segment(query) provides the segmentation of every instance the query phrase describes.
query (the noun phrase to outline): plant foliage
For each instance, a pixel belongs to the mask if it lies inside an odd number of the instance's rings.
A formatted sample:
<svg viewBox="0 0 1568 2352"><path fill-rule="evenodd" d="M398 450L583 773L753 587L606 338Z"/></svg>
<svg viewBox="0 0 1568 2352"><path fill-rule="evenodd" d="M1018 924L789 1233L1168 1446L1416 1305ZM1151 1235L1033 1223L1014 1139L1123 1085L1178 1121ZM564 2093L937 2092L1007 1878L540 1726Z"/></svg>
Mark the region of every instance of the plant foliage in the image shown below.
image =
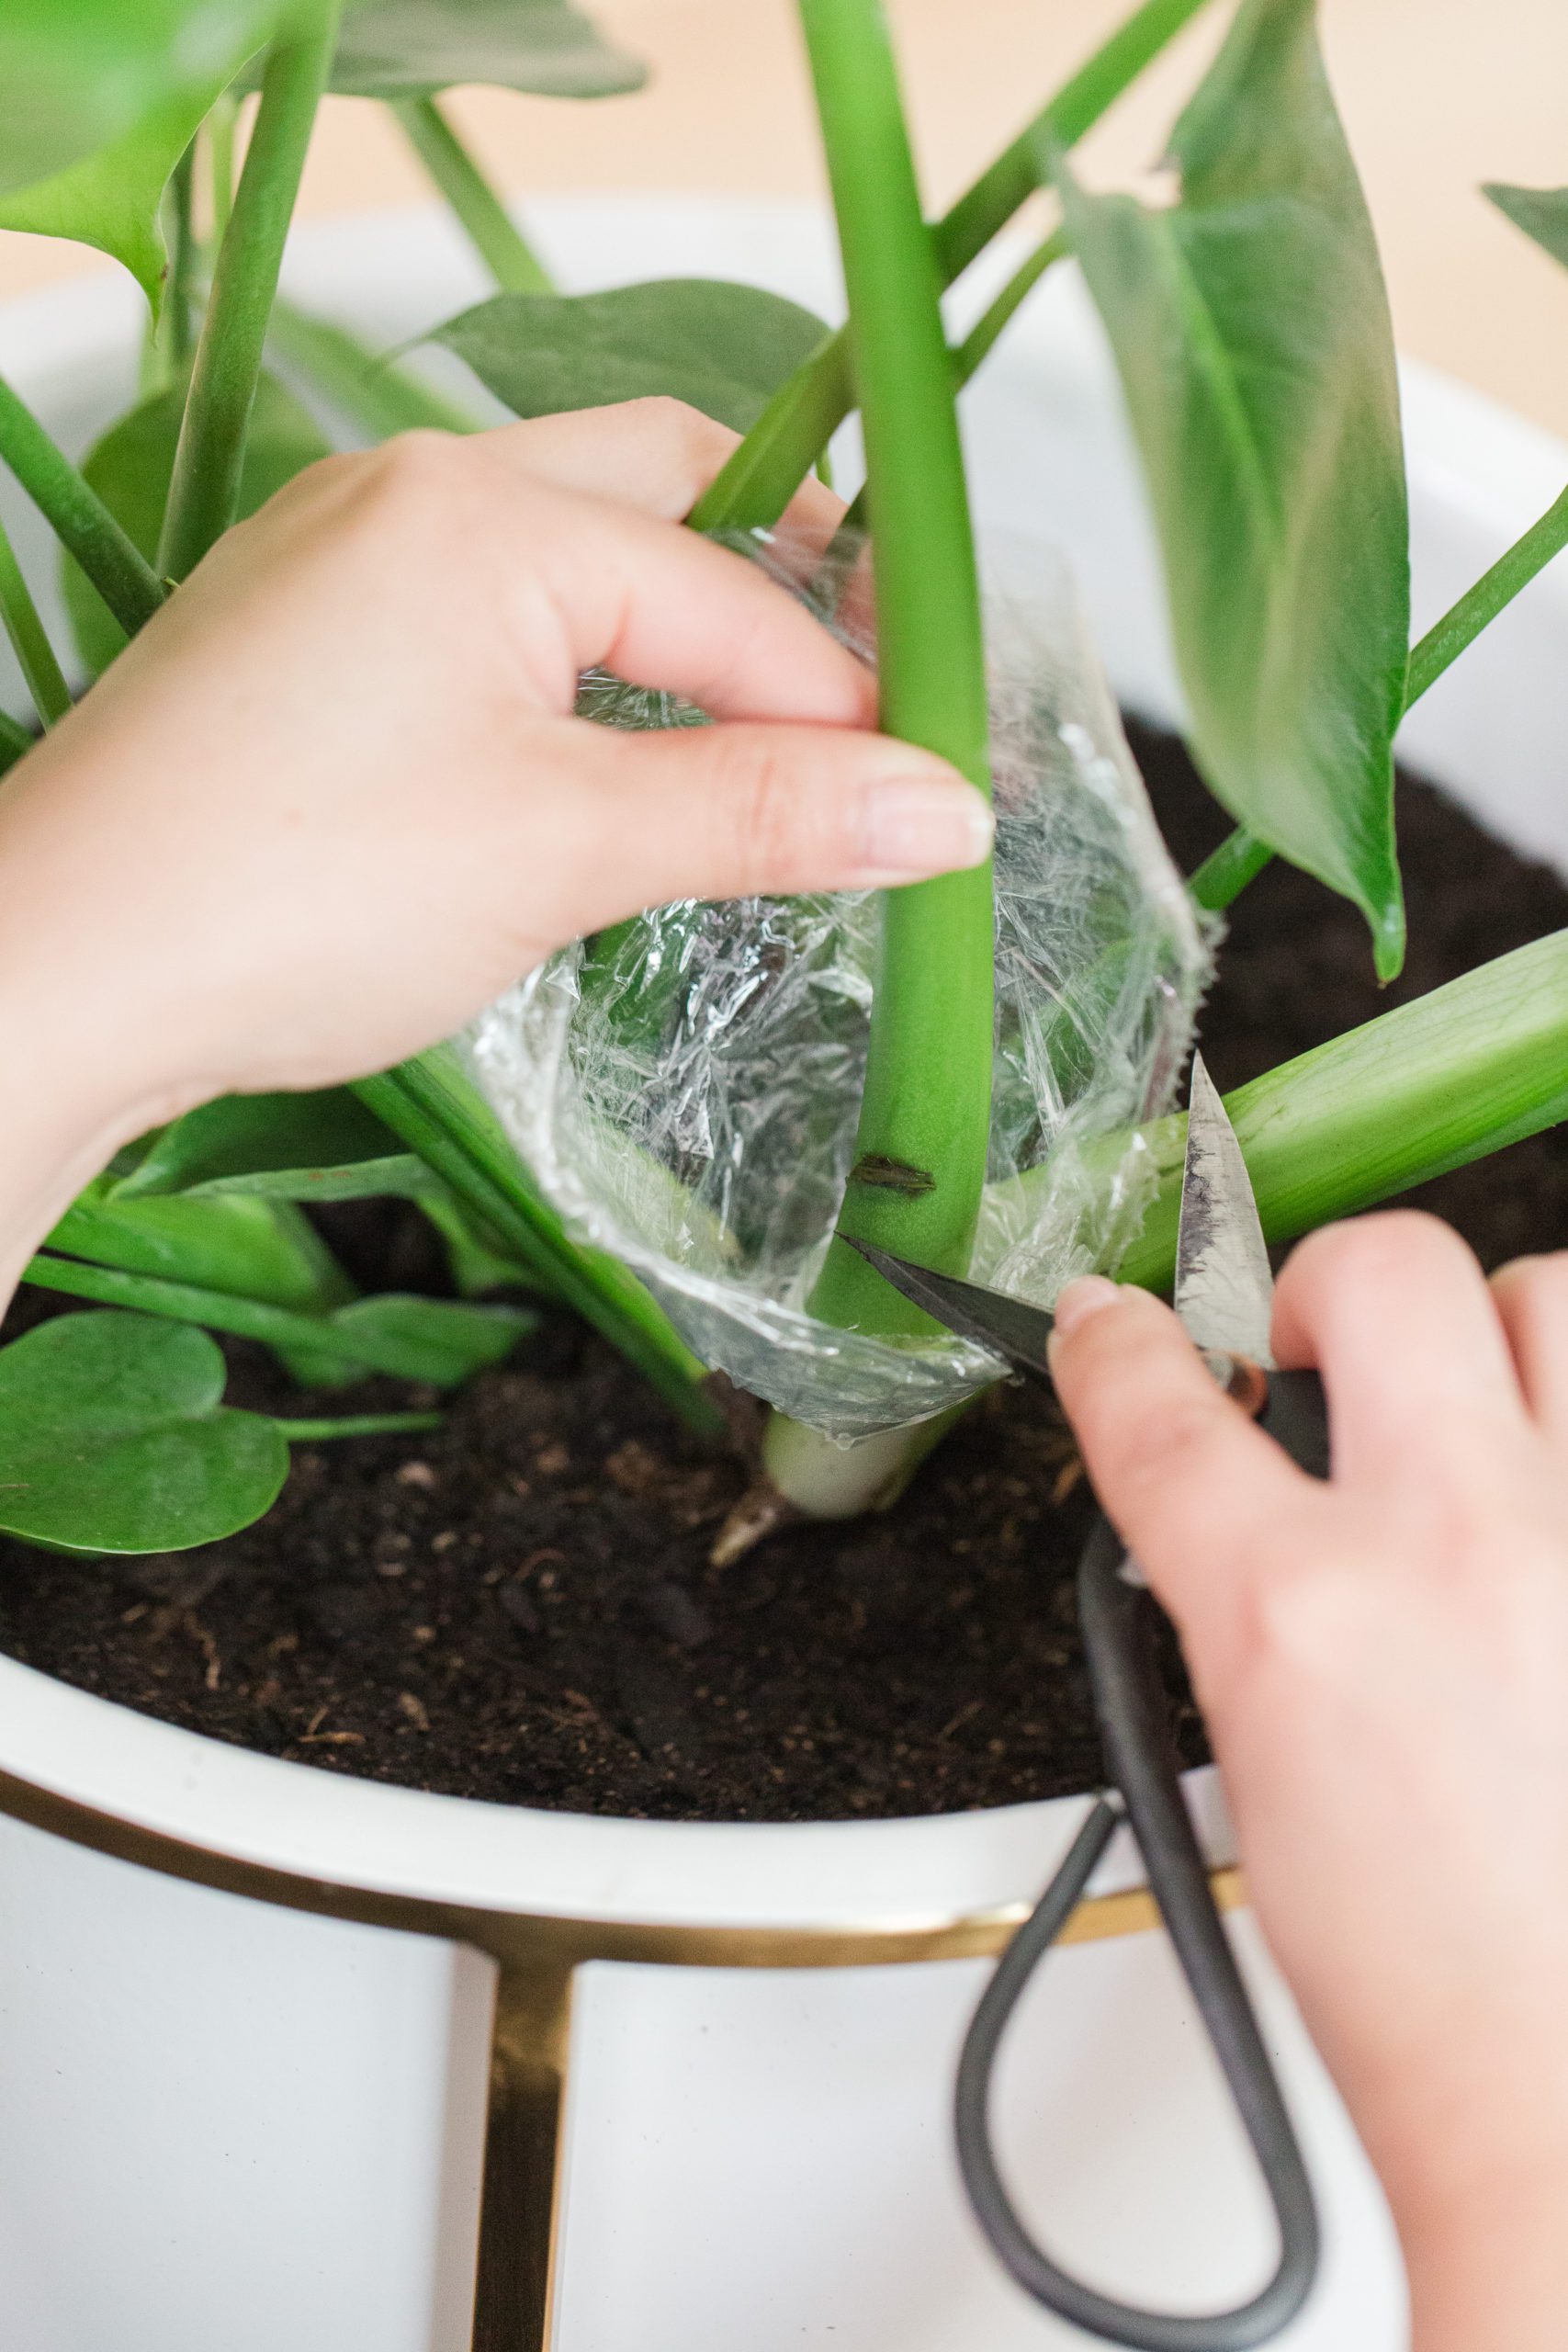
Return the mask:
<svg viewBox="0 0 1568 2352"><path fill-rule="evenodd" d="M251 1522L270 1508L288 1473L288 1442L272 1419L223 1406L226 1365L217 1343L200 1330L130 1313L66 1314L38 1327L0 1351L0 1424L6 1435L4 1469L0 1471L0 1531L57 1549L123 1554L177 1549L215 1541Z"/></svg>
<svg viewBox="0 0 1568 2352"><path fill-rule="evenodd" d="M1406 499L1391 324L1371 220L1324 73L1310 0L1245 0L1216 62L1175 128L1170 153L1181 187L1169 207L1082 192L1063 160L1056 165L1069 237L1111 337L1145 471L1165 561L1172 627L1190 712L1191 745L1212 790L1250 832L1360 905L1371 927L1379 974L1391 977L1403 960L1404 921L1393 835L1392 741L1403 708L1409 622Z"/></svg>
<svg viewBox="0 0 1568 2352"><path fill-rule="evenodd" d="M186 386L182 383L152 393L108 428L84 460L83 476L149 561L155 556L184 414ZM329 445L301 403L273 377L264 373L257 385L241 477L238 517L252 514L298 472L327 453ZM62 562L62 592L78 650L88 671L100 673L124 646L127 636L78 564L68 557Z"/></svg>
<svg viewBox="0 0 1568 2352"><path fill-rule="evenodd" d="M491 391L521 418L658 394L679 398L739 432L755 424L772 393L825 341L829 331L818 318L792 301L744 284L705 279L672 279L632 285L582 297L507 292L470 309L435 330L434 338L462 358Z"/></svg>

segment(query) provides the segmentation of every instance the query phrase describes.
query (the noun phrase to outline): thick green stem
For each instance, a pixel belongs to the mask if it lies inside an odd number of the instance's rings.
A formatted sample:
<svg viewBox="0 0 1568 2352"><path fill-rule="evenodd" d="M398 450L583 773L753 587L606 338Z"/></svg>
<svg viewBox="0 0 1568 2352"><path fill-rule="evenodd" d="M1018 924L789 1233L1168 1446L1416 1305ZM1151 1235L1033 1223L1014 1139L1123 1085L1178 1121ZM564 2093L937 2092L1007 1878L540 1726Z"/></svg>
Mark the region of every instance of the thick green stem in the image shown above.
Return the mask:
<svg viewBox="0 0 1568 2352"><path fill-rule="evenodd" d="M1049 178L1049 154L1078 141L1208 0L1146 0L1039 112L931 231L941 283L948 286L964 270L1034 191ZM766 527L774 523L853 404L846 338L842 333L829 337L781 389L692 513L691 521L699 529Z"/></svg>
<svg viewBox="0 0 1568 2352"><path fill-rule="evenodd" d="M1226 1097L1269 1240L1278 1242L1365 1208L1562 1121L1568 1114L1568 930L1521 948L1269 1072ZM1117 1269L1120 1279L1161 1290L1173 1277L1186 1120L1178 1114L1142 1130L1160 1180L1160 1191L1138 1238ZM1106 1145L1106 1167L1121 1166L1124 1136Z"/></svg>
<svg viewBox="0 0 1568 2352"><path fill-rule="evenodd" d="M922 214L881 0L802 0L801 9L838 221L848 295L855 390L863 422L873 523L882 727L889 733L940 754L988 792L987 682L976 565L958 431L952 360L944 339L931 246ZM888 893L856 1152L858 1164L913 1170L919 1182L902 1191L851 1177L840 1224L846 1233L894 1246L919 1262L958 1271L966 1266L984 1181L989 1128L994 961L992 880L989 864ZM891 1330L928 1328L852 1250L835 1239L814 1296L814 1309L830 1322Z"/></svg>
<svg viewBox="0 0 1568 2352"><path fill-rule="evenodd" d="M335 48L338 8L329 4L306 30L278 41L268 59L253 134L218 260L177 447L159 553L159 569L166 579L182 580L234 520L247 433L288 232L316 112Z"/></svg>
<svg viewBox="0 0 1568 2352"><path fill-rule="evenodd" d="M467 435L481 429L478 421L408 369L384 358L344 327L304 313L280 298L274 305L267 334L268 351L297 370L335 409L375 441L421 427Z"/></svg>
<svg viewBox="0 0 1568 2352"><path fill-rule="evenodd" d="M434 98L395 100L392 110L433 181L445 198L502 291L534 293L553 291L553 281L511 219L501 198L488 181Z"/></svg>
<svg viewBox="0 0 1568 2352"><path fill-rule="evenodd" d="M315 1419L274 1419L274 1425L290 1444L325 1442L378 1435L426 1433L442 1428L444 1417L435 1412L418 1413L393 1413Z"/></svg>
<svg viewBox="0 0 1568 2352"><path fill-rule="evenodd" d="M42 1252L37 1253L23 1270L21 1280L39 1287L258 1340L276 1350L293 1351L398 1377L408 1377L408 1357L394 1339L384 1343L372 1332L354 1331L329 1319L232 1294Z"/></svg>
<svg viewBox="0 0 1568 2352"><path fill-rule="evenodd" d="M626 1267L604 1253L572 1243L556 1215L530 1186L504 1134L450 1057L437 1050L355 1085L355 1091L454 1192L525 1268L536 1268L548 1290L604 1335L700 1434L721 1434L723 1418L705 1389L705 1369L683 1344L656 1303Z"/></svg>
<svg viewBox="0 0 1568 2352"><path fill-rule="evenodd" d="M83 569L127 634L134 634L159 606L164 593L157 575L86 481L6 382L0 378L0 457L48 521L59 539Z"/></svg>
<svg viewBox="0 0 1568 2352"><path fill-rule="evenodd" d="M40 719L46 727L53 724L72 707L72 697L8 537L0 525L0 616Z"/></svg>
<svg viewBox="0 0 1568 2352"><path fill-rule="evenodd" d="M1530 582L1568 545L1568 492L1566 488L1545 512L1466 592L1411 650L1404 709L1407 712ZM1189 881L1190 893L1201 907L1221 910L1271 861L1272 852L1243 829L1236 829L1196 870Z"/></svg>

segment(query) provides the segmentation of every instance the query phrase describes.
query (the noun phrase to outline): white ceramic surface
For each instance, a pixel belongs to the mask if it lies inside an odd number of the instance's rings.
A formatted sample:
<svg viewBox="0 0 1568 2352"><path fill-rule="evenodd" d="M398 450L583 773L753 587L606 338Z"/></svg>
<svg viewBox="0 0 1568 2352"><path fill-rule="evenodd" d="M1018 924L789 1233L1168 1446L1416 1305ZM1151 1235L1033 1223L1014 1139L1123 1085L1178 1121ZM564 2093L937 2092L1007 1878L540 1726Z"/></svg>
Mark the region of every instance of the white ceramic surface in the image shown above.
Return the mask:
<svg viewBox="0 0 1568 2352"><path fill-rule="evenodd" d="M160 1880L0 1821L0 2342L50 2352L455 2352L465 2341L490 1975L487 1962L424 1939L327 1923ZM948 2149L947 2086L980 1966L941 1963L807 1975L593 1966L579 2004L560 2352L776 2352L818 2340L842 2352L1011 2352L1080 2340L1040 2319L993 2275L958 2195ZM905 1823L751 1828L583 1821L402 1792L243 1754L110 1708L0 1659L0 1768L175 1836L309 1874L490 1906L641 1920L818 1926L926 1921L1030 1894L1076 1826L1076 1804ZM1201 2304L1244 2292L1269 2259L1265 2219L1163 1946L1148 1936L1061 1954L1021 2018L1000 2095L1003 2132L1022 2195L1062 2249L1123 2292ZM1156 718L1175 711L1154 566L1104 354L1078 289L1063 273L1021 322L965 405L980 524L1066 545L1118 691ZM1560 699L1568 569L1556 565L1410 722L1410 753L1509 835L1568 865ZM1420 619L1443 606L1562 486L1564 451L1476 397L1416 370L1406 379ZM617 199L557 199L531 216L544 250L578 287L676 270L750 278L836 311L835 270L823 224L802 208ZM1404 2340L1400 2278L1378 2191L1248 1921L1236 1931L1299 2107L1328 2214L1325 2278L1287 2352L1395 2352ZM312 229L290 257L292 290L387 337L409 334L484 291L472 264L438 215L423 210ZM0 311L0 365L75 448L128 397L137 314L125 288L95 282ZM42 539L3 483L0 507L35 568ZM1207 1775L1195 1794L1223 1850L1215 1789ZM1125 1850L1110 1857L1101 1887L1136 1875Z"/></svg>

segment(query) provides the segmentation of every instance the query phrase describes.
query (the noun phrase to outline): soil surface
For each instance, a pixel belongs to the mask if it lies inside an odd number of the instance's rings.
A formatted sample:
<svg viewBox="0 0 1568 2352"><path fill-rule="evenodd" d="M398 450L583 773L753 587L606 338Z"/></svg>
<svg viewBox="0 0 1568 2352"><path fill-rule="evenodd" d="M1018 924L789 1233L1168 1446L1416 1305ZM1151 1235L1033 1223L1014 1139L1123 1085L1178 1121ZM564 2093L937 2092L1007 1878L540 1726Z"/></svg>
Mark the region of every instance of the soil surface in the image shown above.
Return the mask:
<svg viewBox="0 0 1568 2352"><path fill-rule="evenodd" d="M897 1510L870 1523L792 1532L721 1573L706 1565L712 1534L743 1484L738 1464L703 1453L604 1347L554 1318L512 1362L452 1400L438 1434L299 1449L284 1498L262 1526L195 1554L77 1563L0 1541L0 1648L76 1686L221 1739L350 1773L482 1798L638 1816L804 1819L945 1811L1048 1796L1093 1784L1099 1758L1074 1621L1073 1574L1092 1512L1065 1427L1040 1389L993 1391L939 1451ZM1283 865L1271 868L1240 900L1202 1034L1209 1066L1225 1088L1568 920L1568 890L1550 873L1524 865L1424 786L1404 782L1399 806L1412 933L1406 976L1388 992L1374 986L1365 930L1353 910ZM1417 1198L1458 1224L1485 1261L1568 1243L1568 1129L1429 1185ZM440 1272L419 1223L394 1204L321 1212L330 1237L361 1280L438 1287ZM1189 870L1225 830L1172 741L1134 729L1135 747L1177 860ZM231 1399L299 1415L433 1401L389 1381L303 1405L257 1351L234 1347ZM1185 1753L1202 1751L1173 1655L1169 1676ZM7 1332L58 1308L36 1292L15 1307Z"/></svg>

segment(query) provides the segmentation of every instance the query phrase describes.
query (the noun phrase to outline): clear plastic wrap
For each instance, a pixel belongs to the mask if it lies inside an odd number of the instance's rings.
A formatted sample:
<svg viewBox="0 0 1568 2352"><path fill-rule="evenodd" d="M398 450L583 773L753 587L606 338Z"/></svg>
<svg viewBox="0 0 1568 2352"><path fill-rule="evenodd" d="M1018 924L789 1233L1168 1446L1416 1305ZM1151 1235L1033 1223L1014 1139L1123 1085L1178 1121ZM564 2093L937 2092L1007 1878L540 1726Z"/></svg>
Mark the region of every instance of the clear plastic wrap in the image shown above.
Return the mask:
<svg viewBox="0 0 1568 2352"><path fill-rule="evenodd" d="M468 1038L474 1072L542 1188L575 1231L634 1266L701 1359L795 1419L845 1442L943 1412L996 1376L995 1359L960 1341L887 1338L832 1329L807 1309L852 1167L876 965L880 900L874 893L678 904L558 953L479 1018ZM1032 550L1028 605L1011 594L988 612L997 836L995 1061L987 1182L971 1267L974 1277L1048 1304L1074 1272L1113 1262L1139 1226L1154 1181L1135 1140L1119 1154L1101 1140L1168 1107L1210 966L1204 936L1159 837L1059 560ZM604 724L644 727L703 722L687 706L591 676L580 707ZM771 537L748 550L796 586L800 556Z"/></svg>

